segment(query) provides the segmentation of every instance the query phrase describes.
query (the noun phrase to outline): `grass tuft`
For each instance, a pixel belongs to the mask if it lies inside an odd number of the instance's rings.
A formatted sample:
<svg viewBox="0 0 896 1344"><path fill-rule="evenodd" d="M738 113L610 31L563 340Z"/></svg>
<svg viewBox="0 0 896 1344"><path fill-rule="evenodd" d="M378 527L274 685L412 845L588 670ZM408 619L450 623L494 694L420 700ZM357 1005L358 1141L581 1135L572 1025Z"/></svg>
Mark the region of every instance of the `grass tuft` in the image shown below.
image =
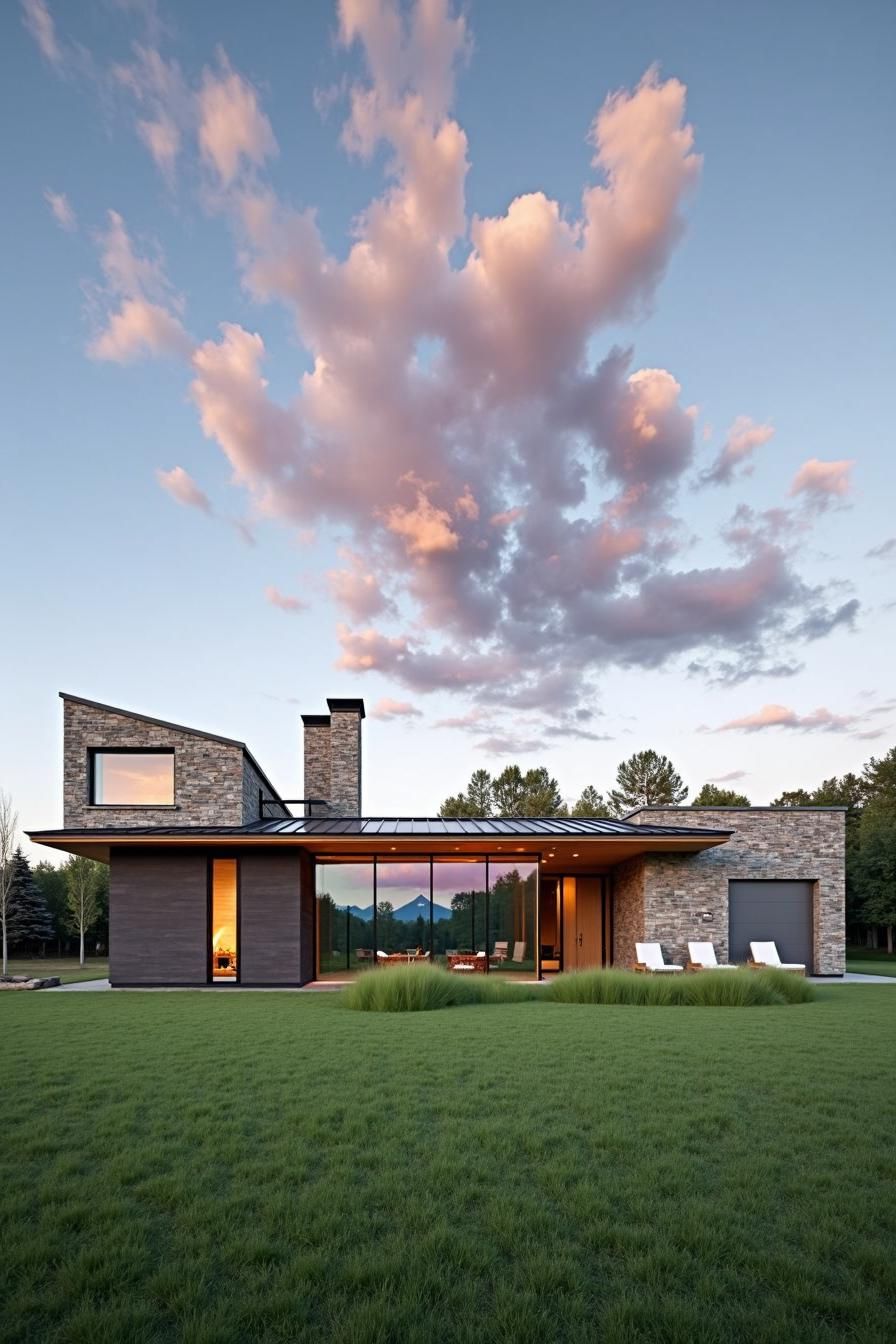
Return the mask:
<svg viewBox="0 0 896 1344"><path fill-rule="evenodd" d="M374 1012L418 1012L471 1004L513 1003L532 998L540 992L538 988L476 974L466 978L434 966L412 964L365 971L342 992L343 1002L351 1009Z"/></svg>
<svg viewBox="0 0 896 1344"><path fill-rule="evenodd" d="M810 1002L815 997L813 987L801 977L782 971L706 971L691 975L642 975L620 970L596 970L568 973L559 976L544 989L546 997L556 1002L570 1003L649 1006L758 1007Z"/></svg>

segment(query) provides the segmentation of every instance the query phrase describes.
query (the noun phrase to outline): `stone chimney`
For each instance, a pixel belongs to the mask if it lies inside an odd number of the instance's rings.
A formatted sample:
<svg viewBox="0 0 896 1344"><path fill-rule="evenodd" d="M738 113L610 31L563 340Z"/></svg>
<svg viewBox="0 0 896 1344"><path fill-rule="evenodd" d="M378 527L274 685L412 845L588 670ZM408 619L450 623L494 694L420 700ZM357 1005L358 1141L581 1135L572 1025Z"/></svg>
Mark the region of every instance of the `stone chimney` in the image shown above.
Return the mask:
<svg viewBox="0 0 896 1344"><path fill-rule="evenodd" d="M312 816L344 817L361 815L361 721L365 716L363 699L331 699L327 701L330 713L326 715L302 714L304 733L304 795L306 799L323 800L319 803L305 803L305 814Z"/></svg>

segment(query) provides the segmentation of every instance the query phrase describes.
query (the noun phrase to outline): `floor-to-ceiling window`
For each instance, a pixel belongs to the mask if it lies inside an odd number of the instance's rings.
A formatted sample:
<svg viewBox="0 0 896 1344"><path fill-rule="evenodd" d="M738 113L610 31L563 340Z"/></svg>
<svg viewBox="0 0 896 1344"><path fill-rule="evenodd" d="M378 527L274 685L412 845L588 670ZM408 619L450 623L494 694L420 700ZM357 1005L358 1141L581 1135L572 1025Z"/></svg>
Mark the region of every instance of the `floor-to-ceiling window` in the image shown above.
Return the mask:
<svg viewBox="0 0 896 1344"><path fill-rule="evenodd" d="M211 976L213 981L234 982L238 980L238 861L234 859L213 859L212 863L211 880L210 939Z"/></svg>
<svg viewBox="0 0 896 1344"><path fill-rule="evenodd" d="M535 969L538 862L530 858L513 860L432 856L397 858L386 856L361 860L317 859L316 866L318 976L339 979L390 959L427 958L445 965L452 958L473 961L475 969L532 974Z"/></svg>
<svg viewBox="0 0 896 1344"><path fill-rule="evenodd" d="M375 958L374 927L374 864L372 860L318 863L316 870L318 974L324 978L339 978L370 965Z"/></svg>
<svg viewBox="0 0 896 1344"><path fill-rule="evenodd" d="M485 954L485 921L487 884L486 861L479 859L458 861L434 858L432 870L433 876L433 955L438 959L466 952Z"/></svg>
<svg viewBox="0 0 896 1344"><path fill-rule="evenodd" d="M492 970L532 974L536 966L538 865L535 861L507 861L503 860L489 860L488 870L489 886L488 915L488 951Z"/></svg>
<svg viewBox="0 0 896 1344"><path fill-rule="evenodd" d="M377 859L376 874L377 949L388 954L421 954L431 950L430 861L428 857L424 859L409 859L395 862Z"/></svg>

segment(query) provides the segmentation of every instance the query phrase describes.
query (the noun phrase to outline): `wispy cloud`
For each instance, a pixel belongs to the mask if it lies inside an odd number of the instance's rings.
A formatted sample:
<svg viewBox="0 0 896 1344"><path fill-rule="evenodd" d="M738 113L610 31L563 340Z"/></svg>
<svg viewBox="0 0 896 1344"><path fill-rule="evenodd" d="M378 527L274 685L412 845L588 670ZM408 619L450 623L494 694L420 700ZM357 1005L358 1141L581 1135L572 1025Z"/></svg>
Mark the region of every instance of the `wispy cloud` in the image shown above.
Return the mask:
<svg viewBox="0 0 896 1344"><path fill-rule="evenodd" d="M23 23L37 45L43 57L52 65L59 65L64 57L57 36L54 20L44 0L22 0Z"/></svg>
<svg viewBox="0 0 896 1344"><path fill-rule="evenodd" d="M837 714L823 706L802 715L792 708L777 704L767 704L754 713L730 720L716 728L715 732L738 731L751 733L778 728L810 732L843 732L851 729L861 722L861 716L850 714Z"/></svg>
<svg viewBox="0 0 896 1344"><path fill-rule="evenodd" d="M77 229L77 219L74 211L65 193L58 193L48 188L44 190L44 197L57 224L65 231L72 232Z"/></svg>
<svg viewBox="0 0 896 1344"><path fill-rule="evenodd" d="M168 282L160 256L151 257L137 253L121 215L109 210L107 228L98 235L104 284L91 290L94 306L105 311L101 328L88 345L88 354L95 359L125 364L144 356L165 356L189 359L193 347L179 317L184 302Z"/></svg>
<svg viewBox="0 0 896 1344"><path fill-rule="evenodd" d="M377 701L370 712L372 718L383 720L407 719L413 717L421 717L422 713L419 709L409 702L396 700L388 697L384 697Z"/></svg>
<svg viewBox="0 0 896 1344"><path fill-rule="evenodd" d="M706 485L722 485L730 483L737 475L748 474L752 469L752 458L757 449L769 441L775 432L770 424L757 424L751 417L743 415L737 418L729 429L723 446L712 465L701 474L698 483Z"/></svg>
<svg viewBox="0 0 896 1344"><path fill-rule="evenodd" d="M866 551L866 558L879 559L883 559L892 557L896 558L896 537L892 537Z"/></svg>
<svg viewBox="0 0 896 1344"><path fill-rule="evenodd" d="M213 510L210 500L184 468L177 466L167 471L160 469L156 471L156 478L161 487L175 499L179 504L194 508L212 517Z"/></svg>
<svg viewBox="0 0 896 1344"><path fill-rule="evenodd" d="M265 598L268 603L287 613L296 614L308 609L309 603L295 596L282 593L276 586L270 585L265 588Z"/></svg>

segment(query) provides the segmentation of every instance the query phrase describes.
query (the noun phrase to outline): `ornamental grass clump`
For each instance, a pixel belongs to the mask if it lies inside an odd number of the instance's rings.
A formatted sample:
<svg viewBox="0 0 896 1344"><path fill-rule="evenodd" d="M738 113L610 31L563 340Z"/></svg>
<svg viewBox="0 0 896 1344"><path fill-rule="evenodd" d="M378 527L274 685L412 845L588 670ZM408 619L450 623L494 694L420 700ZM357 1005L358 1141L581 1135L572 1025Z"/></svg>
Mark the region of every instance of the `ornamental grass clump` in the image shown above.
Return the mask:
<svg viewBox="0 0 896 1344"><path fill-rule="evenodd" d="M519 1002L535 995L539 989L477 974L464 977L434 966L409 964L365 971L343 991L343 1002L351 1009L376 1012L419 1012L470 1004Z"/></svg>
<svg viewBox="0 0 896 1344"><path fill-rule="evenodd" d="M695 1006L718 1007L778 1006L811 1001L815 996L813 987L802 978L786 972L774 971L706 971L693 974L673 974L650 975L617 970L596 970L562 974L544 988L545 997L555 1002L593 1004L647 1006Z"/></svg>

